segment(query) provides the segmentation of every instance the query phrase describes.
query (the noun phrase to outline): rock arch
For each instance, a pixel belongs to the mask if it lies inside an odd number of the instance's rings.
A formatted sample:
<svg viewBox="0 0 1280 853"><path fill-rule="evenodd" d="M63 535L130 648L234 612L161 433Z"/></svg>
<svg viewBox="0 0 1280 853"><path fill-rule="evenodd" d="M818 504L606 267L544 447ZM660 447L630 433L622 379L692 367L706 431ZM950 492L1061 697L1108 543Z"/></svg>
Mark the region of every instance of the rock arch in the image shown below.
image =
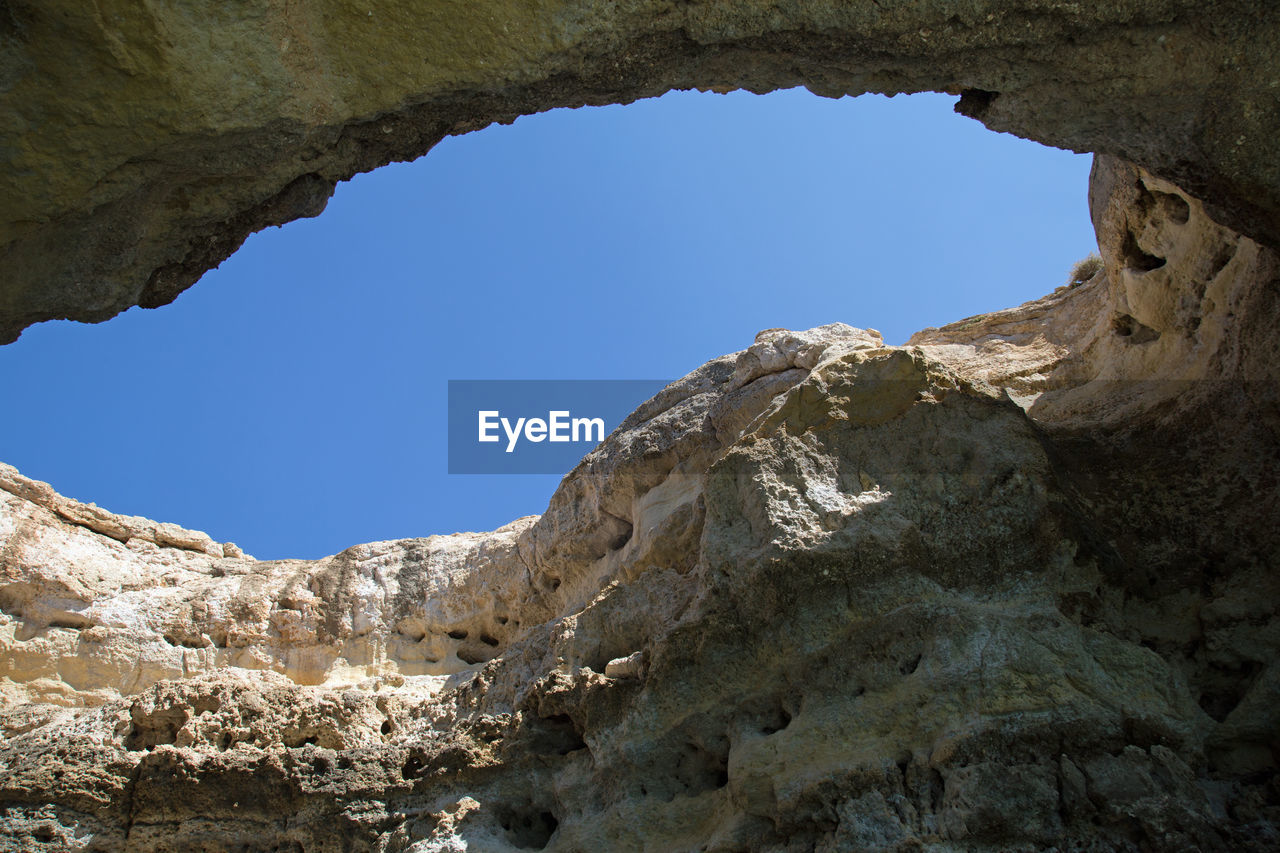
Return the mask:
<svg viewBox="0 0 1280 853"><path fill-rule="evenodd" d="M1280 244L1279 86L1273 46L1280 41L1280 25L1261 0L1132 0L1100 7L1054 0L882 3L629 0L625 2L378 2L265 0L178 10L132 3L8 0L0 8L0 141L7 163L0 180L0 341L13 341L24 327L50 318L102 321L133 305L165 305L260 228L321 212L336 182L392 161L418 157L443 138L552 107L625 102L679 88L770 90L801 85L821 95L946 91L960 96L957 109L993 128L1073 150L1101 152L1134 162L1200 198L1214 218L1269 246Z"/></svg>

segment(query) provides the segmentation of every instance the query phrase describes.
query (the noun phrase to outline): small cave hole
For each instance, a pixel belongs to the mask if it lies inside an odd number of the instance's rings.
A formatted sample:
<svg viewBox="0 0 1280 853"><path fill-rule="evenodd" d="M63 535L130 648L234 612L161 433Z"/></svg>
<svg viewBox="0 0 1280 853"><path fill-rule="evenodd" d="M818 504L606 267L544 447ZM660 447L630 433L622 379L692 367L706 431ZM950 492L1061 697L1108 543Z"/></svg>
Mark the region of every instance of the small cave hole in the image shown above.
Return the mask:
<svg viewBox="0 0 1280 853"><path fill-rule="evenodd" d="M1187 201L1179 195L1152 190L1148 190L1153 195L1166 219L1171 222L1179 225L1188 223L1190 216L1190 207Z"/></svg>
<svg viewBox="0 0 1280 853"><path fill-rule="evenodd" d="M480 639L483 644L491 647L495 647L499 645L499 641L497 639L486 633L482 633Z"/></svg>
<svg viewBox="0 0 1280 853"><path fill-rule="evenodd" d="M762 725L760 730L763 735L771 735L784 730L789 726L792 720L792 716L785 708L779 707L774 718Z"/></svg>
<svg viewBox="0 0 1280 853"><path fill-rule="evenodd" d="M905 660L899 663L898 669L901 675L909 675L915 673L919 667L922 658L922 654L916 654L913 658Z"/></svg>
<svg viewBox="0 0 1280 853"><path fill-rule="evenodd" d="M1264 667L1257 661L1244 663L1234 667L1214 666L1201 693L1198 703L1202 710L1218 723L1223 723L1244 698Z"/></svg>
<svg viewBox="0 0 1280 853"><path fill-rule="evenodd" d="M587 747L582 732L568 714L558 714L540 719L533 727L531 750L540 754L549 754L566 755Z"/></svg>
<svg viewBox="0 0 1280 853"><path fill-rule="evenodd" d="M499 615L494 618L498 625L503 626L507 625L510 620L507 616Z"/></svg>
<svg viewBox="0 0 1280 853"><path fill-rule="evenodd" d="M1127 339L1130 344L1144 344L1158 339L1161 333L1135 319L1131 315L1120 313L1115 316L1112 321L1112 328L1116 335Z"/></svg>
<svg viewBox="0 0 1280 853"><path fill-rule="evenodd" d="M458 658L468 665L472 666L484 663L491 658L483 654L477 652L473 649L459 648L456 654Z"/></svg>
<svg viewBox="0 0 1280 853"><path fill-rule="evenodd" d="M383 736L388 735L392 732L393 728L390 720L386 718L382 723L380 727L380 731Z"/></svg>
<svg viewBox="0 0 1280 853"><path fill-rule="evenodd" d="M131 751L154 750L157 745L171 745L176 742L177 734L188 722L189 716L186 709L160 708L147 715L134 710L131 728L125 739L125 747Z"/></svg>
<svg viewBox="0 0 1280 853"><path fill-rule="evenodd" d="M609 544L609 550L615 552L620 550L628 544L632 536L633 526L627 522L625 530L621 532L612 539Z"/></svg>
<svg viewBox="0 0 1280 853"><path fill-rule="evenodd" d="M405 762L401 769L402 778L407 781L410 781L418 778L422 772L425 766L420 757L416 755L411 755Z"/></svg>
<svg viewBox="0 0 1280 853"><path fill-rule="evenodd" d="M710 750L691 743L686 745L676 758L673 769L674 778L688 795L696 795L701 792L723 788L728 784L727 762L728 756L728 746L726 741L722 749Z"/></svg>
<svg viewBox="0 0 1280 853"><path fill-rule="evenodd" d="M517 811L509 811L499 816L499 822L508 835L508 839L516 848L539 850L547 846L559 825L559 821L552 812L545 810L537 810L532 807Z"/></svg>
<svg viewBox="0 0 1280 853"><path fill-rule="evenodd" d="M1147 272L1164 267L1166 259L1144 252L1138 244L1135 235L1131 232L1127 232L1122 245L1121 254L1126 268L1141 272Z"/></svg>
<svg viewBox="0 0 1280 853"><path fill-rule="evenodd" d="M447 632L449 637L455 640L465 640L468 636L468 632L465 630L455 630Z"/></svg>

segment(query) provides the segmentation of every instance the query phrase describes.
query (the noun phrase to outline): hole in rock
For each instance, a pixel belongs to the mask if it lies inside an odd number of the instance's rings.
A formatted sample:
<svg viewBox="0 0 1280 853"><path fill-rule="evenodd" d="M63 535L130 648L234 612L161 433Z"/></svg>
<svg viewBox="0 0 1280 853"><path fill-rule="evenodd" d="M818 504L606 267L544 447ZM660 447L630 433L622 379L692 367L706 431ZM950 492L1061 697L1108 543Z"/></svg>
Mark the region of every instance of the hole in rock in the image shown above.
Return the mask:
<svg viewBox="0 0 1280 853"><path fill-rule="evenodd" d="M767 95L678 92L625 106L556 110L446 140L416 162L389 166L341 184L323 215L262 231L174 303L152 312L135 309L104 324L45 323L0 350L0 382L10 409L40 416L2 419L3 461L74 499L207 532L260 558L323 557L363 542L492 528L544 509L559 476L452 476L443 472L448 378L678 378L708 360L746 347L761 328L807 328L837 321L880 330L892 344L923 328L1020 304L1051 292L1096 244L1085 205L1090 158L997 133L953 111L958 99L943 94L825 99L794 89ZM150 389L185 389L180 401L147 407L147 430L138 430L139 396L100 378L63 389L89 362L95 377L147 375ZM958 101L961 110L975 116L999 107L998 93L969 90ZM360 471L359 488L334 488L334 471Z"/></svg>
<svg viewBox="0 0 1280 853"><path fill-rule="evenodd" d="M1252 661L1242 663L1235 667L1215 666L1210 668L1208 675L1204 679L1204 684L1199 700L1199 705L1211 718L1220 723L1224 722L1248 692L1264 667L1261 663Z"/></svg>
<svg viewBox="0 0 1280 853"><path fill-rule="evenodd" d="M1156 340L1161 336L1159 332L1143 324L1128 314L1121 313L1113 317L1112 328L1118 336L1128 339L1131 344L1143 344Z"/></svg>
<svg viewBox="0 0 1280 853"><path fill-rule="evenodd" d="M410 781L419 777L425 767L424 763L418 755L410 755L401 768L401 774L403 779Z"/></svg>
<svg viewBox="0 0 1280 853"><path fill-rule="evenodd" d="M492 652L482 651L474 647L460 647L456 653L457 657L466 664L470 666L478 665L492 659Z"/></svg>
<svg viewBox="0 0 1280 853"><path fill-rule="evenodd" d="M913 674L917 670L922 659L922 654L917 654L912 657L904 660L900 662L898 667L900 674L905 675Z"/></svg>
<svg viewBox="0 0 1280 853"><path fill-rule="evenodd" d="M769 735L785 730L790 724L793 716L783 707L778 707L774 716L767 722L762 725L760 730L762 734Z"/></svg>
<svg viewBox="0 0 1280 853"><path fill-rule="evenodd" d="M529 807L524 809L504 811L499 814L499 823L506 832L509 840L515 847L522 849L545 849L557 828L559 822L552 812Z"/></svg>
<svg viewBox="0 0 1280 853"><path fill-rule="evenodd" d="M682 786L684 795L694 796L705 791L723 788L728 784L727 764L728 760L728 744L726 740L713 750L693 744L687 744L677 755L672 773L675 781Z"/></svg>
<svg viewBox="0 0 1280 853"><path fill-rule="evenodd" d="M1190 207L1187 201L1179 195L1152 190L1151 193L1156 200L1162 213L1167 220L1175 224L1184 224L1188 222L1190 217Z"/></svg>
<svg viewBox="0 0 1280 853"><path fill-rule="evenodd" d="M1139 245L1135 236L1130 231L1125 237L1122 246L1122 256L1125 266L1130 269L1141 272L1148 272L1163 267L1166 263L1165 259L1145 252Z"/></svg>
<svg viewBox="0 0 1280 853"><path fill-rule="evenodd" d="M570 716L565 713L542 718L531 725L533 735L530 747L534 752L564 755L587 747L581 732Z"/></svg>
<svg viewBox="0 0 1280 853"><path fill-rule="evenodd" d="M177 734L186 724L190 718L188 711L182 708L156 708L148 714L136 705L131 713L132 724L125 738L125 747L130 750L152 750L159 745L170 745L175 743Z"/></svg>

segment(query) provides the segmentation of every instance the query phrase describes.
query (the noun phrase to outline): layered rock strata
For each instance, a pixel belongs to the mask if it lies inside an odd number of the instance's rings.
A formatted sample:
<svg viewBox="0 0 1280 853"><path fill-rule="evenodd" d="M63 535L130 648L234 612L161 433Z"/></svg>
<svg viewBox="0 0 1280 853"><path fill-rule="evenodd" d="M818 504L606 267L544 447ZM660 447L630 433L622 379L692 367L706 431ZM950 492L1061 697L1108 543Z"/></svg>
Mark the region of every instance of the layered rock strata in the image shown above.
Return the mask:
<svg viewBox="0 0 1280 853"><path fill-rule="evenodd" d="M771 90L802 85L824 96L932 91L961 95L957 108L988 126L1057 146L1124 157L1194 193L1219 221L1272 247L1280 245L1280 71L1275 64L1280 22L1268 0L1132 0L1100 4L1037 0L885 2L674 2L659 0L539 2L384 0L250 0L229 4L141 4L124 0L7 0L0 9L0 342L9 342L31 323L58 317L100 322L133 305L163 306L236 249L250 232L321 212L336 182L386 163L420 156L443 138L553 107L627 102L678 88Z"/></svg>
<svg viewBox="0 0 1280 853"><path fill-rule="evenodd" d="M885 346L877 333L835 324L803 332L767 330L747 350L709 362L647 401L565 479L544 514L486 533L362 545L321 561L255 561L199 536L121 533L161 529L77 506L8 471L0 520L0 659L6 666L0 754L0 850L520 850L1269 850L1280 844L1280 691L1276 505L1280 422L1276 342L1280 263L1274 252L1220 225L1178 187L1128 163L1098 158L1092 200L1106 266L1090 280L1018 308L923 332L902 348Z"/></svg>

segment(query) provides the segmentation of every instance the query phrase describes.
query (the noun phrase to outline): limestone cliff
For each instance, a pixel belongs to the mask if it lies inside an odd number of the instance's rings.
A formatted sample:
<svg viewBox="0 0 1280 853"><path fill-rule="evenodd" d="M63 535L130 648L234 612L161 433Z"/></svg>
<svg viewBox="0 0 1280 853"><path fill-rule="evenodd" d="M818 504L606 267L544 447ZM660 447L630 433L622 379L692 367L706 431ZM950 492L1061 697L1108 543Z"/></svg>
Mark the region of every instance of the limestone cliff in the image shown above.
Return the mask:
<svg viewBox="0 0 1280 853"><path fill-rule="evenodd" d="M1280 847L1280 524L1280 264L1279 19L1264 0L797 2L463 2L274 0L189 4L0 1L0 342L45 318L105 319L132 305L165 304L259 228L321 212L336 180L426 151L443 137L553 106L622 102L680 87L769 89L802 84L823 95L934 90L960 94L958 109L996 129L1097 153L1090 198L1104 269L1028 305L921 332L902 348L844 324L762 332L746 350L706 363L646 403L565 478L545 513L492 531L361 545L320 561L258 561L201 533L80 504L0 466L0 851L418 851L1272 850Z"/></svg>
<svg viewBox="0 0 1280 853"><path fill-rule="evenodd" d="M1125 0L1091 4L1058 0L922 0L895 2L596 0L430 0L239 0L235 3L139 3L132 0L8 0L0 5L0 343L11 341L28 325L55 317L100 322L131 306L165 305L238 247L250 232L322 211L336 182L383 164L421 156L442 138L552 107L625 102L679 88L771 90L802 85L822 95L943 91L961 96L957 108L991 127L1062 147L1125 157L1207 202L1215 219L1274 247L1280 244L1280 80L1275 51L1280 25L1270 0Z"/></svg>
<svg viewBox="0 0 1280 853"><path fill-rule="evenodd" d="M76 505L6 468L0 481L0 661L5 666L0 759L0 850L520 850L1270 850L1280 844L1280 588L1276 567L1280 416L1275 336L1280 260L1274 252L1212 221L1198 201L1148 171L1100 157L1093 178L1093 208L1106 264L1092 279L1018 308L923 332L903 347L884 346L878 334L836 324L802 332L765 330L748 349L705 364L642 406L564 480L545 513L490 532L362 545L321 561L255 561L204 536Z"/></svg>

